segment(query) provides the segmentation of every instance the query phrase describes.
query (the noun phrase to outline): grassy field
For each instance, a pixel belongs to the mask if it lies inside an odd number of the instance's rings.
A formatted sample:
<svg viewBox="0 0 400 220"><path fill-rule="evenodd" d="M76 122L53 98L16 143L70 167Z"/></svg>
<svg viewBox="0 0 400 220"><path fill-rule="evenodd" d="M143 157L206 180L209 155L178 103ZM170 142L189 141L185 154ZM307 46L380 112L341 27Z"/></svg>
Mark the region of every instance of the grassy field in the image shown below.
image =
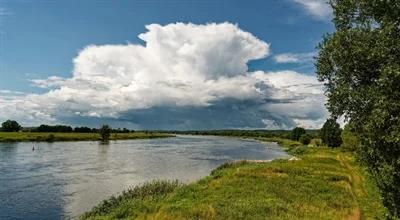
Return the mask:
<svg viewBox="0 0 400 220"><path fill-rule="evenodd" d="M383 219L386 212L381 202L377 189L367 176L365 171L357 165L351 153L319 147L306 147L297 142L280 139L261 139L265 141L277 141L299 160L275 160L271 162L254 163L245 161L225 164L214 170L211 175L191 184L183 185L176 182L165 182L161 181L151 182L124 192L118 196L105 201L91 211L83 215L81 219L119 219L123 218L136 219L296 219Z"/></svg>
<svg viewBox="0 0 400 220"><path fill-rule="evenodd" d="M98 133L63 133L29 132L0 132L0 142L5 142L28 141L96 141L101 139ZM162 133L153 133L137 132L132 133L111 133L110 140L138 139L157 138L167 137L171 137L171 135Z"/></svg>

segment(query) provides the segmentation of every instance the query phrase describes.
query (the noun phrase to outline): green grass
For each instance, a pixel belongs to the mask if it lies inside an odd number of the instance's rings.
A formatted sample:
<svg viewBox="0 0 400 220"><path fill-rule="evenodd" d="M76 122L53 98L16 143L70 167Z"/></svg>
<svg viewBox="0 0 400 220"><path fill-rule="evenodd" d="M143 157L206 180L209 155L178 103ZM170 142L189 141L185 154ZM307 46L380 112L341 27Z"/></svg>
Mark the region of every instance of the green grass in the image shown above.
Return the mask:
<svg viewBox="0 0 400 220"><path fill-rule="evenodd" d="M49 133L43 132L45 133L39 132L0 132L0 142L5 142L38 141L96 141L101 139L98 133ZM172 135L162 133L144 132L136 132L132 133L112 133L109 140L139 139L156 138L171 137Z"/></svg>
<svg viewBox="0 0 400 220"><path fill-rule="evenodd" d="M306 147L297 142L276 138L274 139L260 139L264 141L276 141L301 160L275 160L271 162L259 163L253 163L244 161L225 164L212 171L211 175L191 184L184 185L168 182L155 182L144 185L107 200L89 212L82 216L82 219L201 219L361 219L383 219L386 211L383 206L376 187L370 180L363 169L357 165L351 153L324 148Z"/></svg>

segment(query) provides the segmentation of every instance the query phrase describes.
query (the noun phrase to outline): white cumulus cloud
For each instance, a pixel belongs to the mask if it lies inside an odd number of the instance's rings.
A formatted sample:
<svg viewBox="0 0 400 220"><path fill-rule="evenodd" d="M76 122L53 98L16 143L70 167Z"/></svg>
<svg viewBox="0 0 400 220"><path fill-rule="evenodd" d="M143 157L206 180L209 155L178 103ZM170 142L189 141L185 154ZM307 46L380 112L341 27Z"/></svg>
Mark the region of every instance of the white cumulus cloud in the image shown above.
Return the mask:
<svg viewBox="0 0 400 220"><path fill-rule="evenodd" d="M62 85L65 81L65 79L61 77L55 76L51 76L46 79L35 79L31 80L34 86L41 88L49 88L58 87Z"/></svg>
<svg viewBox="0 0 400 220"><path fill-rule="evenodd" d="M330 18L332 14L332 10L327 0L292 0L295 2L302 5L307 11L309 13L316 18L321 19L326 19Z"/></svg>
<svg viewBox="0 0 400 220"><path fill-rule="evenodd" d="M273 57L275 62L280 63L303 63L312 62L314 58L312 58L316 55L315 52L312 52L308 53L288 53L278 54Z"/></svg>
<svg viewBox="0 0 400 220"><path fill-rule="evenodd" d="M51 77L47 79L36 79L31 81L37 86L52 89L44 94L29 94L8 99L0 96L0 117L18 119L26 124L33 125L40 123L56 123L65 118L77 117L88 118L113 118L117 120L132 117L141 127L146 127L146 122L140 121L136 115L156 114L153 118L157 118L156 109L167 109L171 114L189 109L199 109L197 122L187 120L179 123L192 125L212 118L202 119L215 110L215 114L228 110L237 115L240 120L230 119L229 126L246 126L246 120L252 121L254 125L260 123L266 126L271 125L288 128L301 123L309 127L318 126L315 122L327 116L323 106L324 98L321 85L314 76L305 75L294 71L266 72L261 71L249 72L247 64L250 60L265 58L270 54L269 44L242 30L236 25L229 23L214 23L202 25L178 23L163 26L156 24L146 25L147 32L140 34L139 38L144 41L144 45L138 44L110 45L90 45L83 49L74 60L74 69L70 78ZM252 103L252 107L248 106L248 114L244 103ZM193 118L190 113L184 112L187 117ZM180 114L175 117L185 117Z"/></svg>

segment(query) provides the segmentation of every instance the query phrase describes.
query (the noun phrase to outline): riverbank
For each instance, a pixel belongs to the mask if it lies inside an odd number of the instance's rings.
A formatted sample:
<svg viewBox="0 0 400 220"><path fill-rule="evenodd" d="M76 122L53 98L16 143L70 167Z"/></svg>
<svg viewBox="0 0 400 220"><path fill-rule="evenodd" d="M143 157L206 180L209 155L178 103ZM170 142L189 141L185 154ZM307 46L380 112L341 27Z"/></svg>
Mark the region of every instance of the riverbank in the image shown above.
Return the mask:
<svg viewBox="0 0 400 220"><path fill-rule="evenodd" d="M47 132L0 132L0 142L23 142L46 141L50 142L59 141L99 141L100 137L98 133L56 133L58 132L53 133ZM162 138L169 137L173 137L174 135L164 133L146 132L133 132L131 133L111 133L110 140L116 140L139 139Z"/></svg>
<svg viewBox="0 0 400 220"><path fill-rule="evenodd" d="M283 139L269 138L261 138L260 141L275 141L282 145L297 160L286 160L282 159L264 163L260 162L254 163L245 161L225 164L216 169L208 176L192 184L182 185L175 182L152 182L123 193L119 196L105 201L91 211L82 216L83 219L112 219L119 218L158 219L290 219L380 219L384 217L385 212L376 187L368 177L364 169L356 164L354 157L351 153L334 149L311 147L304 146L297 142Z"/></svg>

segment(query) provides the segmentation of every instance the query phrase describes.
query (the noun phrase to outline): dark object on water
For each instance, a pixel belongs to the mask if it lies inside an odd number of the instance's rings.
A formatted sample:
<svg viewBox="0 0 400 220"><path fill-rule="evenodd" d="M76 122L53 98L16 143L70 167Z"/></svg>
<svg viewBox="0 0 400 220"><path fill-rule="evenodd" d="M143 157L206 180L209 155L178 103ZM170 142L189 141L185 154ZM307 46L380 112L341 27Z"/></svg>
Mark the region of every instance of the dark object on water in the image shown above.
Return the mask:
<svg viewBox="0 0 400 220"><path fill-rule="evenodd" d="M35 149L33 145L32 150L33 152Z"/></svg>

